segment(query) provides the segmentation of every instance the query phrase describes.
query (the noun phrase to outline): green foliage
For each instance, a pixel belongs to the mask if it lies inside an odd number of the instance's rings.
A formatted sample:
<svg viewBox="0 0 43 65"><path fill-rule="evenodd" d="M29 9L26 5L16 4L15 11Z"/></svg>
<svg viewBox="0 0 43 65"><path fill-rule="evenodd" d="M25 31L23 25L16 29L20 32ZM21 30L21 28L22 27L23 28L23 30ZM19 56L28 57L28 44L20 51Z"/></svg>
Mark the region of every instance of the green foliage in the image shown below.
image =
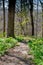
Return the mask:
<svg viewBox="0 0 43 65"><path fill-rule="evenodd" d="M20 42L26 42L26 43L30 40L35 40L33 39L35 38L26 36L20 35L15 37L17 38L16 39Z"/></svg>
<svg viewBox="0 0 43 65"><path fill-rule="evenodd" d="M30 22L30 16L28 16L28 11L27 10L23 8L22 11L18 12L17 15L20 19L21 16L21 20L22 19L20 23L21 23L22 27L23 26L27 23Z"/></svg>
<svg viewBox="0 0 43 65"><path fill-rule="evenodd" d="M22 26L23 26L30 21L30 20L29 16L28 18L25 17L22 23L21 22Z"/></svg>
<svg viewBox="0 0 43 65"><path fill-rule="evenodd" d="M3 33L0 33L0 38L4 37L3 36Z"/></svg>
<svg viewBox="0 0 43 65"><path fill-rule="evenodd" d="M20 42L22 42L24 39L24 37L22 36L16 36L16 39Z"/></svg>
<svg viewBox="0 0 43 65"><path fill-rule="evenodd" d="M30 40L28 43L31 49L31 52L34 57L34 61L36 65L43 65L43 38L38 39Z"/></svg>
<svg viewBox="0 0 43 65"><path fill-rule="evenodd" d="M0 55L3 55L6 51L7 50L10 48L14 47L15 46L16 46L18 41L16 39L12 38L6 38L2 39L4 38L0 38Z"/></svg>
<svg viewBox="0 0 43 65"><path fill-rule="evenodd" d="M6 32L3 32L3 37L7 36L6 35Z"/></svg>

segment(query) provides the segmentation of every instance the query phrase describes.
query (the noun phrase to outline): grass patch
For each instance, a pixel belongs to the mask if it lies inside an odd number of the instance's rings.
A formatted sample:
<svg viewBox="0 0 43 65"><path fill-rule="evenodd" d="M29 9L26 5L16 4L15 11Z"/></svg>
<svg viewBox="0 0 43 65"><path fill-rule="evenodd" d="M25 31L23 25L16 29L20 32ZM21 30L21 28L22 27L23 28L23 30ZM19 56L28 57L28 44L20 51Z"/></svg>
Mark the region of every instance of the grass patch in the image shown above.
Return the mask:
<svg viewBox="0 0 43 65"><path fill-rule="evenodd" d="M17 45L18 41L16 39L12 38L0 38L0 55L4 55L4 54L6 51L7 50L10 48L11 48Z"/></svg>
<svg viewBox="0 0 43 65"><path fill-rule="evenodd" d="M31 53L34 57L34 59L35 65L43 65L43 38L39 38L37 39L29 40L28 45L29 45L31 49L30 53L31 51Z"/></svg>

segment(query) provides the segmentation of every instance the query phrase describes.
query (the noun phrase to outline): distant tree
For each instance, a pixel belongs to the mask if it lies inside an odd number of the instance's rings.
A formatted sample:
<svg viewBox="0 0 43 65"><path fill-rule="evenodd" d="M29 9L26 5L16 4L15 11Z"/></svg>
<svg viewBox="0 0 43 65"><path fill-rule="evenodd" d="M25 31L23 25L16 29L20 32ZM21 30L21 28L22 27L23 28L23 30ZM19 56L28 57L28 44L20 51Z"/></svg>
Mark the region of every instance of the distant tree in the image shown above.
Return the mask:
<svg viewBox="0 0 43 65"><path fill-rule="evenodd" d="M27 35L27 31L26 32L24 26L25 24L26 28L26 29L27 30L27 18L28 20L27 13L27 9L29 12L29 3L27 3L27 0L21 0L20 2L21 6L21 10L20 14L21 18L20 24L21 28L21 35L22 33L26 36Z"/></svg>
<svg viewBox="0 0 43 65"><path fill-rule="evenodd" d="M3 36L5 36L5 0L3 0Z"/></svg>
<svg viewBox="0 0 43 65"><path fill-rule="evenodd" d="M37 30L38 32L37 28L38 24L37 26L38 18L38 12L39 0L37 0L37 16L36 27L36 38L37 36Z"/></svg>
<svg viewBox="0 0 43 65"><path fill-rule="evenodd" d="M7 0L9 1L8 12L8 19L7 32L7 37L14 37L14 22L15 12L15 8L16 0Z"/></svg>
<svg viewBox="0 0 43 65"><path fill-rule="evenodd" d="M2 5L2 0L0 0L0 9Z"/></svg>
<svg viewBox="0 0 43 65"><path fill-rule="evenodd" d="M41 4L42 10L42 38L43 36L43 2L40 0L39 0Z"/></svg>
<svg viewBox="0 0 43 65"><path fill-rule="evenodd" d="M31 19L32 31L32 36L34 36L34 27L33 16L33 0L29 0L30 8L30 15Z"/></svg>

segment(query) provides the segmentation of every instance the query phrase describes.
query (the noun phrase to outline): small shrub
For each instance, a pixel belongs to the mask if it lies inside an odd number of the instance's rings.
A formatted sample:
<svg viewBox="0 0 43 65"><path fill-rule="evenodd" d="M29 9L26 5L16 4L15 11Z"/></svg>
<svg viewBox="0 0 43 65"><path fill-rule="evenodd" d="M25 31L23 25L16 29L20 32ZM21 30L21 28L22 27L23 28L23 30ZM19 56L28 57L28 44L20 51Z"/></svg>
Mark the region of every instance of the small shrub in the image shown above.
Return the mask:
<svg viewBox="0 0 43 65"><path fill-rule="evenodd" d="M8 50L10 48L11 48L17 45L18 41L16 39L12 38L3 38L5 39L0 38L0 55L3 55L7 49Z"/></svg>

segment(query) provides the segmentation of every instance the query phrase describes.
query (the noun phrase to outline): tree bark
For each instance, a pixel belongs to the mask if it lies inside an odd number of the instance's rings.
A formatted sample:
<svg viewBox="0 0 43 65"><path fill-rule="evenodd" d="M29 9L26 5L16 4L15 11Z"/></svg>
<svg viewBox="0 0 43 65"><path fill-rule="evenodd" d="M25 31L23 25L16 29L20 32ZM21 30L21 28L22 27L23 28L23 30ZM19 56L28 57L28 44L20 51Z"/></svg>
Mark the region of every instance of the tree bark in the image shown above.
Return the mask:
<svg viewBox="0 0 43 65"><path fill-rule="evenodd" d="M42 7L42 38L43 36L43 5Z"/></svg>
<svg viewBox="0 0 43 65"><path fill-rule="evenodd" d="M42 38L43 36L43 2L40 0L39 0L41 4L42 10Z"/></svg>
<svg viewBox="0 0 43 65"><path fill-rule="evenodd" d="M3 35L5 38L5 4L4 0L3 1Z"/></svg>
<svg viewBox="0 0 43 65"><path fill-rule="evenodd" d="M8 22L7 33L7 37L14 37L14 20L15 12L15 8L16 0L9 0L9 4L8 15Z"/></svg>
<svg viewBox="0 0 43 65"><path fill-rule="evenodd" d="M32 36L34 36L34 27L33 16L33 0L29 0L30 8L30 15L31 19L32 31Z"/></svg>

